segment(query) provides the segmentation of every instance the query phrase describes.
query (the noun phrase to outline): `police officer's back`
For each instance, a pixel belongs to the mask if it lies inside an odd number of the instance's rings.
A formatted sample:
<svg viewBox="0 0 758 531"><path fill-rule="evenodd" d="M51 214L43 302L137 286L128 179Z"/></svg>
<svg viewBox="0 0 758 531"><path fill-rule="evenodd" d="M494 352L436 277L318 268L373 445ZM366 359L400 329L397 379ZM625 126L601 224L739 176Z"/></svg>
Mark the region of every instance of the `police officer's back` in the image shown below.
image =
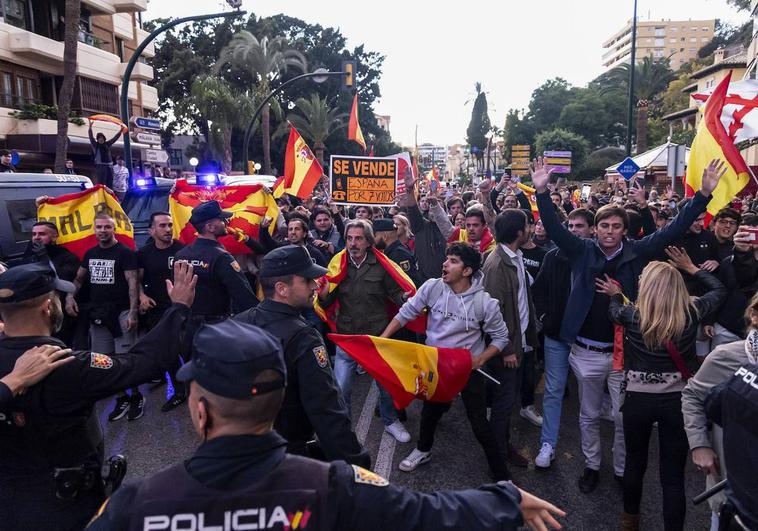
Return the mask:
<svg viewBox="0 0 758 531"><path fill-rule="evenodd" d="M126 485L116 492L89 528L109 531L135 529L231 528L226 522L235 522L236 528L324 530L405 529L513 529L522 522L519 506L520 494L511 484L487 485L475 490L422 494L391 485L381 477L363 468L340 461L329 464L285 453L286 441L271 428L283 400L286 371L279 340L259 328L232 319L219 323L202 325L193 339L193 359L180 370L179 377L190 381L189 409L195 431L204 441L191 458L154 476L138 485ZM524 500L534 509L559 510L525 493Z"/></svg>
<svg viewBox="0 0 758 531"><path fill-rule="evenodd" d="M423 279L419 270L415 256L399 239L397 233L397 228L392 219L386 218L374 220L373 227L375 235L376 247L384 252L386 256L396 263L411 279L416 287L420 287L423 282Z"/></svg>
<svg viewBox="0 0 758 531"><path fill-rule="evenodd" d="M74 360L59 368L45 379L0 408L0 528L17 530L32 529L59 530L82 529L104 498L104 491L100 471L103 461L103 438L94 408L95 402L126 388L148 381L161 373L179 353L173 346L192 303L191 268L183 264L177 274L172 298L177 303L168 310L162 322L125 355L109 356L88 351L73 352ZM5 335L0 338L0 377L9 373L20 356L32 346L55 345L65 348L65 344L50 336L64 317L56 290L73 293L74 285L59 279L48 264L36 263L15 267L0 275L0 315L5 325Z"/></svg>
<svg viewBox="0 0 758 531"><path fill-rule="evenodd" d="M313 325L301 316L301 311L312 307L317 285L315 280L326 274L326 269L314 263L306 247L298 245L288 245L276 249L266 255L262 261L258 277L266 299L257 307L237 315L235 319L258 326L280 339L283 345L288 381L282 408L276 419L275 428L288 442L287 451L294 454L308 455L307 444L316 433L323 456L329 461L341 459L364 467L370 467L370 456L361 447L352 429L346 408L340 396L323 338Z"/></svg>
<svg viewBox="0 0 758 531"><path fill-rule="evenodd" d="M185 247L176 254L176 260L185 261L193 265L198 278L197 292L192 309L193 316L199 316L207 320L219 320L229 316L234 312L239 312L248 309L258 302L237 261L222 246L216 239L227 234L227 221L232 216L231 212L223 211L218 201L207 201L194 208L189 222L198 232L198 238L191 244Z"/></svg>

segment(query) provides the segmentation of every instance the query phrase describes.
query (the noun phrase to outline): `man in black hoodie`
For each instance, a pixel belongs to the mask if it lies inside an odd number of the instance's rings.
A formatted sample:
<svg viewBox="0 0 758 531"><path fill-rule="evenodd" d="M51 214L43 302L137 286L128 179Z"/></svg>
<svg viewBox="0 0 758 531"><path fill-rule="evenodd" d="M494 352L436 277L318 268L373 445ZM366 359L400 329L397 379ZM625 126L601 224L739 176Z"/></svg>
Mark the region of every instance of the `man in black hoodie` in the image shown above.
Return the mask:
<svg viewBox="0 0 758 531"><path fill-rule="evenodd" d="M445 253L447 243L436 224L428 219L422 212L417 203L414 190L414 181L412 173L409 168L405 176L406 195L405 204L412 231L415 236L415 250L422 281L433 278L439 278L442 273L442 265L446 258Z"/></svg>

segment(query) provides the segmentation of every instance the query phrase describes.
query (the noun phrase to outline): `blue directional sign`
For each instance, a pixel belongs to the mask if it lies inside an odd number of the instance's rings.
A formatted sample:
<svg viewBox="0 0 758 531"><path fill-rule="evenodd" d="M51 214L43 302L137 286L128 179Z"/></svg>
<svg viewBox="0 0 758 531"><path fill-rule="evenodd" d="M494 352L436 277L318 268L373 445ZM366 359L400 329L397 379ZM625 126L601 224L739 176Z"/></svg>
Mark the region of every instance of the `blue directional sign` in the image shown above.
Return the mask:
<svg viewBox="0 0 758 531"><path fill-rule="evenodd" d="M640 168L634 161L631 157L627 157L616 169L617 172L623 176L625 180L629 181L640 169Z"/></svg>
<svg viewBox="0 0 758 531"><path fill-rule="evenodd" d="M161 130L161 123L159 119L148 118L142 117L136 117L134 120L134 124L138 127L143 129L156 130Z"/></svg>

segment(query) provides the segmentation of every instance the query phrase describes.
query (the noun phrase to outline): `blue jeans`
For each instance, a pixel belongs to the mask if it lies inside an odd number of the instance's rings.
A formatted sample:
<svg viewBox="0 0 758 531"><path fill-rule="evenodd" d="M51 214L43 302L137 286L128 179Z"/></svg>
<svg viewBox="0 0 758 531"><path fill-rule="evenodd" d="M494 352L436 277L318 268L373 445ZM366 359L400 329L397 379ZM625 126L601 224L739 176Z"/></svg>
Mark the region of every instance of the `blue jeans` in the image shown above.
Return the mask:
<svg viewBox="0 0 758 531"><path fill-rule="evenodd" d="M557 444L562 408L562 404L569 371L569 355L571 346L564 342L545 336L544 341L544 376L545 380L543 406L543 423L541 433L541 443L549 443L555 448Z"/></svg>
<svg viewBox="0 0 758 531"><path fill-rule="evenodd" d="M348 355L344 350L337 346L334 364L334 374L349 414L351 411L351 396L352 382L357 364L355 360ZM385 426L389 426L397 420L397 414L391 396L382 386L375 382L379 391L379 407L380 415Z"/></svg>

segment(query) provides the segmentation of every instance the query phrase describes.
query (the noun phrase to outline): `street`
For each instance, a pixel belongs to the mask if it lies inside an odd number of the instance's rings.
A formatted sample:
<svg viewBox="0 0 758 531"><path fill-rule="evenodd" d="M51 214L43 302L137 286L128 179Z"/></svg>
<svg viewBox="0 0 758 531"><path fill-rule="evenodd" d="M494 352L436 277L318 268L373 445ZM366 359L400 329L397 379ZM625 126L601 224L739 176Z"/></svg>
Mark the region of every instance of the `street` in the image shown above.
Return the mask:
<svg viewBox="0 0 758 531"><path fill-rule="evenodd" d="M395 484L422 491L471 488L491 481L484 456L471 431L459 398L442 420L437 431L431 461L409 474L397 469L399 462L415 447L421 404L415 401L408 409L407 427L413 437L410 443L401 444L384 432L381 420L373 414L378 394L372 387L368 375L356 376L353 390L353 425L359 440L370 450L375 471ZM547 471L510 467L517 485L559 506L567 512L564 530L618 530L622 508L621 490L612 477L610 445L613 430L610 422L602 421L601 430L605 447L599 487L590 495L581 494L576 483L583 467L578 428L578 400L573 376L570 380L571 394L565 401L558 449L552 468ZM190 455L198 443L192 428L186 404L169 413L160 413L160 407L165 400L165 386L145 386L141 389L146 398L145 415L137 421L108 423L106 418L114 399L101 402L98 409L106 440L106 457L122 452L128 459L127 482L146 477ZM642 505L641 530L663 530L660 486L657 471L657 440L652 440ZM696 507L688 500L704 489L703 477L688 460L686 475L688 530L706 530L710 524L710 512L706 504ZM540 430L515 414L512 441L532 461L539 447ZM542 394L537 394L537 408L541 410Z"/></svg>

